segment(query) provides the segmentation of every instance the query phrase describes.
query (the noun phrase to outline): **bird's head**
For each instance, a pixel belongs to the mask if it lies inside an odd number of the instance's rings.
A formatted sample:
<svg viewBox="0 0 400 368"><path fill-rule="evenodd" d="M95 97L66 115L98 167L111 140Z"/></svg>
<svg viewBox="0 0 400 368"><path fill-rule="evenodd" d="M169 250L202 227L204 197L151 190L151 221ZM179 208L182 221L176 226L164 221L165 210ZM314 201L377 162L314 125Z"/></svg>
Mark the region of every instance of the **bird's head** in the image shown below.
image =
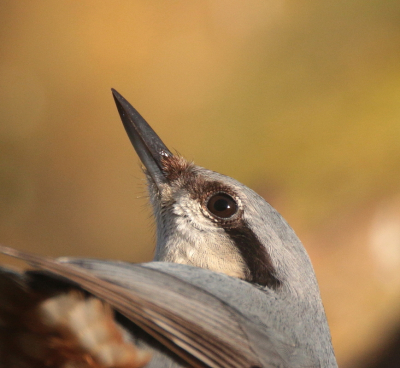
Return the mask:
<svg viewBox="0 0 400 368"><path fill-rule="evenodd" d="M263 198L247 187L232 178L200 167L171 152L137 111L117 92L113 90L114 98L124 126L135 149L145 167L151 201L156 219L157 233L156 251L154 260L187 264L223 273L276 290L284 286L293 286L295 290L297 282L303 283L303 279L314 275L310 261L303 247L291 228L276 210L271 207ZM310 286L315 283L308 280L306 284Z"/></svg>

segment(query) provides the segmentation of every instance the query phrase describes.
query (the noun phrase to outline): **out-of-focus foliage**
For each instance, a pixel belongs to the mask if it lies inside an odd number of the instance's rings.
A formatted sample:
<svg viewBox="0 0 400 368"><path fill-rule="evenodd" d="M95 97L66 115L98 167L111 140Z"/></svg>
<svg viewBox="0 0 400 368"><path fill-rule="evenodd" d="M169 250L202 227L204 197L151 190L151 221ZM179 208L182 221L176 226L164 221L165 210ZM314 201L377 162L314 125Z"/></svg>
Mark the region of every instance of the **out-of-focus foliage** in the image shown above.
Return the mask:
<svg viewBox="0 0 400 368"><path fill-rule="evenodd" d="M39 1L0 0L0 242L47 255L68 255L123 259L137 262L151 259L154 241L145 189L137 158L123 130L110 93L110 87L116 88L142 113L168 145L203 166L233 176L263 194L286 217L302 238L314 262L331 325L339 362L350 367L366 352L375 352L377 344L384 344L400 315L400 213L397 207L400 178L400 3L393 1L331 0L327 1L237 0L183 1Z"/></svg>

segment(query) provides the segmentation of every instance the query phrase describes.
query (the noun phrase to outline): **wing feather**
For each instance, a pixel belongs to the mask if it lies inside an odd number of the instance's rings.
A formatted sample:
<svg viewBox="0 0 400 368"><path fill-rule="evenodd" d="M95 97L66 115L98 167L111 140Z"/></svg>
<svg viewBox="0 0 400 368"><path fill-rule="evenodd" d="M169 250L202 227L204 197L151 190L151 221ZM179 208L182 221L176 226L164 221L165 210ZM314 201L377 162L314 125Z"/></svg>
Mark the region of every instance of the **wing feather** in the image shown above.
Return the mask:
<svg viewBox="0 0 400 368"><path fill-rule="evenodd" d="M240 321L235 316L235 311L215 297L171 276L161 274L157 271L138 266L133 268L129 279L121 277L118 283L105 273L100 276L94 273L72 264L22 252L0 245L0 252L23 260L39 269L71 281L90 293L108 303L116 310L133 322L188 363L193 367L226 367L237 368L261 366L259 359L250 346L248 338L240 325ZM175 283L173 288L168 288L171 282ZM155 278L151 277L155 274L159 275Z"/></svg>

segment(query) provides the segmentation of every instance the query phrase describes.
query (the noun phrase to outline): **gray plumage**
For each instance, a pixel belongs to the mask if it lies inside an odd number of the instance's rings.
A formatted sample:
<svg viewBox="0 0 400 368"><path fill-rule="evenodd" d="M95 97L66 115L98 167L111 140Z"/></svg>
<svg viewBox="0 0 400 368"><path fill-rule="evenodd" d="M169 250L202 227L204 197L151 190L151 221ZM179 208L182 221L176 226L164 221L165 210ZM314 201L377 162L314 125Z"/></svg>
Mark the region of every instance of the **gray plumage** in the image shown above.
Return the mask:
<svg viewBox="0 0 400 368"><path fill-rule="evenodd" d="M146 367L182 367L186 366L213 367L337 367L328 326L313 268L305 249L293 231L280 214L255 192L231 178L197 166L173 155L143 119L123 97L113 91L121 118L132 142L146 168L150 197L157 224L157 242L154 262L137 265L121 262L66 258L55 260L26 254L1 246L0 252L24 259L39 270L23 274L0 270L0 294L9 295L12 287L34 291L51 285L52 290L64 287L70 283L109 303L118 313L117 320L128 332L133 343L151 350L154 357ZM0 304L0 322L2 317Z"/></svg>

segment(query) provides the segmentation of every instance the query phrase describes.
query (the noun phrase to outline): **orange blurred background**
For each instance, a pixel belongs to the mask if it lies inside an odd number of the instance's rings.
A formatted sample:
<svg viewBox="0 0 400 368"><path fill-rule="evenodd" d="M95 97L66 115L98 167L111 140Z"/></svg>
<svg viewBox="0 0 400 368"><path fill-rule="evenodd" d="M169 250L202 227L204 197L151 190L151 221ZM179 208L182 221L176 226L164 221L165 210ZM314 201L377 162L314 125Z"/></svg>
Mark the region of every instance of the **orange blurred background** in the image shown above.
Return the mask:
<svg viewBox="0 0 400 368"><path fill-rule="evenodd" d="M260 193L284 215L303 241L314 263L331 328L338 361L341 367L366 367L378 361L385 345L393 341L400 322L400 3L395 1L332 0L328 1L239 0L167 1L34 1L0 0L0 243L51 256L66 255L120 259L138 262L151 261L154 245L154 232L139 161L123 129L109 89L113 86L134 105L154 128L168 146L200 165L236 178Z"/></svg>

